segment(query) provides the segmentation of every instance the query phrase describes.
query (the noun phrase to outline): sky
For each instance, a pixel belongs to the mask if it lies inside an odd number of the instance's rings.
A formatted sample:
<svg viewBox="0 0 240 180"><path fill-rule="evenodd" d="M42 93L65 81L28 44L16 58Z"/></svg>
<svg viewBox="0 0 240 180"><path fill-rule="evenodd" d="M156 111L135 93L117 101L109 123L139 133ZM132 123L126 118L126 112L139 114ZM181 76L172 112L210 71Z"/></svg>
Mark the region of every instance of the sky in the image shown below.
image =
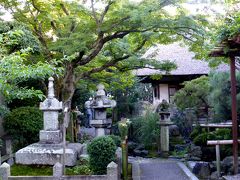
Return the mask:
<svg viewBox="0 0 240 180"><path fill-rule="evenodd" d="M192 4L186 3L182 6L185 8L189 11L191 12L189 13L195 14L201 12L209 14L214 13L224 13L224 9L222 5L221 4L215 5L211 5L207 3L202 3ZM8 21L12 20L12 17L10 13L6 11L2 8L0 6L0 12L4 12L5 14L1 16L0 17L5 20ZM174 8L172 7L167 7L167 10L174 14ZM100 8L104 7L104 5L100 3L96 3L95 6ZM144 0L128 0L133 3L138 3ZM89 6L90 6L90 1L88 0L87 1L86 5ZM66 1L70 1L72 0L68 0Z"/></svg>

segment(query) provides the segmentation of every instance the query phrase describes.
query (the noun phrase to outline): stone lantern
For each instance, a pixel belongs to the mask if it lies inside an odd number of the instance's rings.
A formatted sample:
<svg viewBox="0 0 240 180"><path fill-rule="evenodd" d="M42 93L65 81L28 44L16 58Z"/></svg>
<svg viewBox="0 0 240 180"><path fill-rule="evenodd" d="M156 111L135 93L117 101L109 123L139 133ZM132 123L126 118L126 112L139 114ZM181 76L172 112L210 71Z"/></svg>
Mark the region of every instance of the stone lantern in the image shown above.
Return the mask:
<svg viewBox="0 0 240 180"><path fill-rule="evenodd" d="M54 79L51 77L49 78L48 91L48 95L46 100L45 98L45 101L40 103L40 110L44 111L43 112L44 126L44 130L41 130L39 134L40 142L49 143L58 143L62 142L62 136L61 132L59 128L59 124L58 117L59 111L61 111L63 106L62 103L57 100L54 95L54 90L53 83Z"/></svg>
<svg viewBox="0 0 240 180"><path fill-rule="evenodd" d="M160 118L159 122L160 128L160 145L161 154L163 157L167 157L169 154L169 126L173 124L173 122L171 122L170 117L169 104L165 101L167 100L163 100L159 105L157 111L159 114Z"/></svg>
<svg viewBox="0 0 240 180"><path fill-rule="evenodd" d="M116 106L116 102L115 100L111 100L106 96L106 92L103 84L99 84L97 87L97 90L96 95L92 103L91 104L91 108L93 108L94 112L94 116L93 120L90 120L90 125L94 127L95 127L95 136L102 136L106 135L107 128L112 125L112 121L111 119L107 119L107 108L112 108Z"/></svg>

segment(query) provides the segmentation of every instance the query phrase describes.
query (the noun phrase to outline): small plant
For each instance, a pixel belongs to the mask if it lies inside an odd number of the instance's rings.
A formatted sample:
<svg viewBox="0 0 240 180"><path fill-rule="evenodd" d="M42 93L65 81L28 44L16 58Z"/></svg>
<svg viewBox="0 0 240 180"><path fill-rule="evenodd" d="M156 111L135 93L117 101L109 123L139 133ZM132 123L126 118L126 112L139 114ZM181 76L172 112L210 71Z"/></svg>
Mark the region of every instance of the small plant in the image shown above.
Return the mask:
<svg viewBox="0 0 240 180"><path fill-rule="evenodd" d="M92 136L85 133L84 132L81 136L80 141L79 141L81 144L90 142L93 138Z"/></svg>
<svg viewBox="0 0 240 180"><path fill-rule="evenodd" d="M106 172L107 166L110 162L115 160L115 152L117 148L114 142L111 137L106 136L102 136L104 137L98 137L94 139L93 140L88 146L87 149L89 156L89 162L90 168L93 172L95 174L105 174Z"/></svg>
<svg viewBox="0 0 240 180"><path fill-rule="evenodd" d="M133 120L133 125L134 133L133 135L137 138L139 142L144 144L146 148L147 147L151 147L153 144L158 142L160 134L160 126L156 123L159 122L159 115L150 111L147 111L145 115L141 117L137 118Z"/></svg>
<svg viewBox="0 0 240 180"><path fill-rule="evenodd" d="M171 155L175 157L182 158L186 155L188 151L187 148L183 149L182 151L178 151L174 150L172 153L171 151Z"/></svg>
<svg viewBox="0 0 240 180"><path fill-rule="evenodd" d="M128 136L128 130L131 123L132 122L128 120L130 119L125 119L121 120L118 124L118 128L120 133L120 136L122 140L126 140Z"/></svg>
<svg viewBox="0 0 240 180"><path fill-rule="evenodd" d="M90 169L89 165L78 165L72 168L67 168L66 170L66 174L69 175L91 175L92 173L91 169Z"/></svg>
<svg viewBox="0 0 240 180"><path fill-rule="evenodd" d="M207 146L207 142L208 140L212 140L216 139L216 135L213 133L209 133L205 132L195 137L193 141L194 143L195 144L201 146Z"/></svg>
<svg viewBox="0 0 240 180"><path fill-rule="evenodd" d="M199 125L197 126L193 129L193 130L190 135L190 138L193 139L197 137L198 135L202 133L202 129Z"/></svg>

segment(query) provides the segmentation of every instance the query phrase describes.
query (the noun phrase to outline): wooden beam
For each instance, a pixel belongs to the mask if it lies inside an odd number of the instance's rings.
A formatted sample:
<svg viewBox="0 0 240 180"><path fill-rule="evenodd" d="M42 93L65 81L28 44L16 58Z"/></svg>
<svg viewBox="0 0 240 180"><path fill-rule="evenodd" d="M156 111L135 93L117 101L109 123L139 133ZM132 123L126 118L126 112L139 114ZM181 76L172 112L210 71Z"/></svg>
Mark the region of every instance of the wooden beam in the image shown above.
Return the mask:
<svg viewBox="0 0 240 180"><path fill-rule="evenodd" d="M233 140L209 140L208 142L207 140L207 145L226 145L233 144ZM240 139L239 138L238 143L240 143Z"/></svg>

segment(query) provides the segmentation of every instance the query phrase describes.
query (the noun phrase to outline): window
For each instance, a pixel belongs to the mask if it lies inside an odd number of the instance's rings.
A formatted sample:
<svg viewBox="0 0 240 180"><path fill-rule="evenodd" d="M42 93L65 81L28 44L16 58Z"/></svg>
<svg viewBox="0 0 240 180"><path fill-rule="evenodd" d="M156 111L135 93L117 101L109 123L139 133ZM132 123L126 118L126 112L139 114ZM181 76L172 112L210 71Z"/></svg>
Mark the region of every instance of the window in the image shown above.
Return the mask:
<svg viewBox="0 0 240 180"><path fill-rule="evenodd" d="M175 94L177 91L177 86L169 86L169 102L172 103L173 103L173 98Z"/></svg>
<svg viewBox="0 0 240 180"><path fill-rule="evenodd" d="M154 86L154 98L159 99L160 99L159 85L155 85L157 86Z"/></svg>

